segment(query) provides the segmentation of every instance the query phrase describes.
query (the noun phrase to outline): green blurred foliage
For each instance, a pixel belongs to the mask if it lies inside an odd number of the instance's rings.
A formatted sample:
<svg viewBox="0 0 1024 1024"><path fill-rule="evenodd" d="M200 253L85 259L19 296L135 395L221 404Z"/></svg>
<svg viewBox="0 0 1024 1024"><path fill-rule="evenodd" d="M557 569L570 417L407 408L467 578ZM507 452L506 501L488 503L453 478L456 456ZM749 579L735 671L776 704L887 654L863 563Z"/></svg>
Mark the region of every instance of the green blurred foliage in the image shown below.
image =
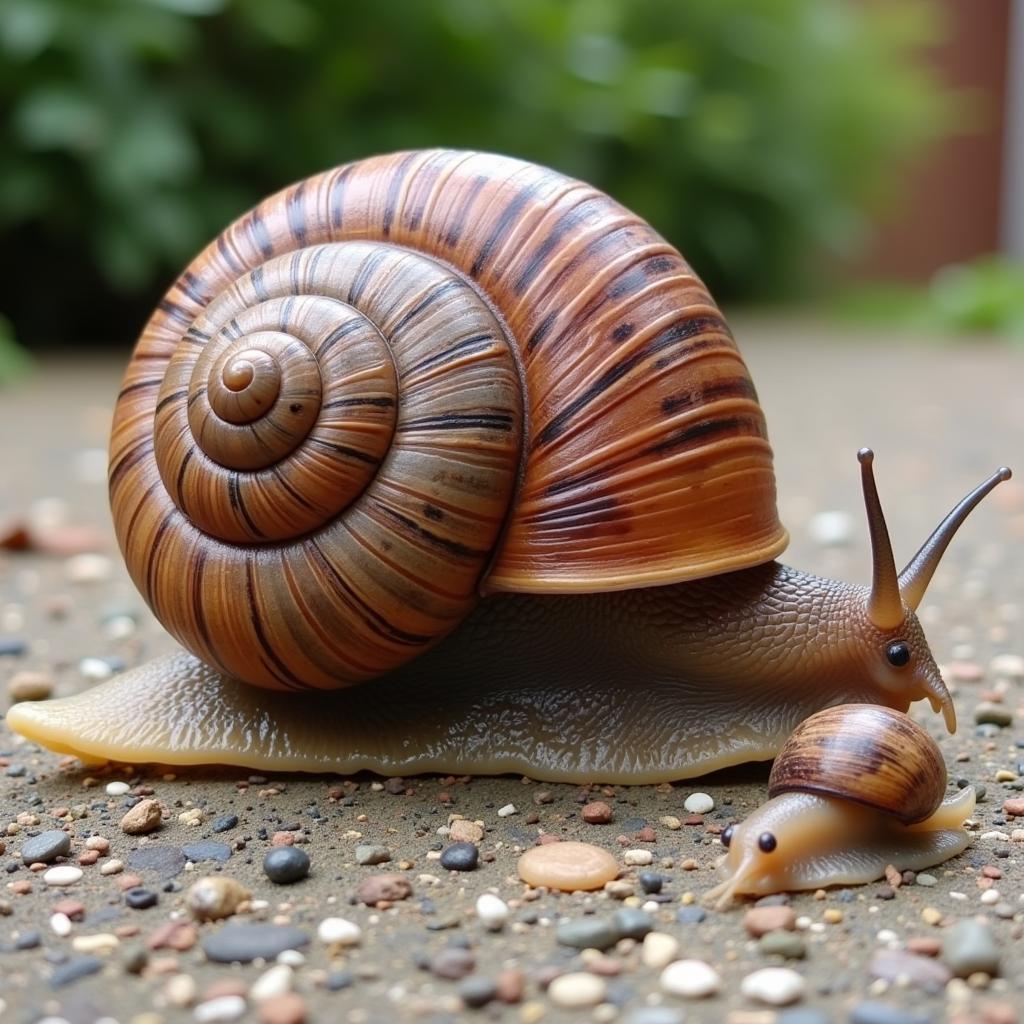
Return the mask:
<svg viewBox="0 0 1024 1024"><path fill-rule="evenodd" d="M837 298L834 308L842 318L851 322L901 328L929 333L1000 335L1024 343L1024 265L999 255L989 255L964 264L949 265L936 273L927 287L886 284L867 284L848 290Z"/></svg>
<svg viewBox="0 0 1024 1024"><path fill-rule="evenodd" d="M0 286L0 304L26 338L116 336L139 325L147 305L197 249L261 196L309 173L374 152L438 144L498 150L535 160L596 183L649 219L686 254L720 299L765 299L793 294L823 253L840 253L859 240L866 210L895 175L895 162L938 129L944 103L912 55L935 31L928 8L912 0L870 5L847 0L401 0L367 4L312 0L0 0L0 224L20 255Z"/></svg>

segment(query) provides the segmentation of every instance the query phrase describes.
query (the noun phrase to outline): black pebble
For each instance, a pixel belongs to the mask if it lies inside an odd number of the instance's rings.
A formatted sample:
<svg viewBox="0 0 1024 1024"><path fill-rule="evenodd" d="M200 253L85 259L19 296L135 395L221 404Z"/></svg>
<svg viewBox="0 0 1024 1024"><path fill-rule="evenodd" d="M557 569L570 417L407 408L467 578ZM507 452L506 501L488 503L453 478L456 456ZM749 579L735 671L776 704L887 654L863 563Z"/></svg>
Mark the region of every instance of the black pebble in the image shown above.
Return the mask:
<svg viewBox="0 0 1024 1024"><path fill-rule="evenodd" d="M629 907L621 907L612 916L613 925L621 938L630 938L641 941L647 934L653 930L655 922L651 915L642 909Z"/></svg>
<svg viewBox="0 0 1024 1024"><path fill-rule="evenodd" d="M136 888L126 891L124 895L126 904L131 908L140 910L147 909L154 906L158 903L158 896L155 892L142 888Z"/></svg>
<svg viewBox="0 0 1024 1024"><path fill-rule="evenodd" d="M228 814L219 817L214 820L211 826L212 832L217 833L223 832L231 829L237 826L239 821L238 816L234 814Z"/></svg>
<svg viewBox="0 0 1024 1024"><path fill-rule="evenodd" d="M471 871L477 868L479 853L477 846L469 842L456 842L444 849L440 858L440 865L448 870L461 871Z"/></svg>
<svg viewBox="0 0 1024 1024"><path fill-rule="evenodd" d="M69 960L56 968L49 979L51 987L56 988L72 983L82 978L102 970L104 961L94 956L80 956Z"/></svg>
<svg viewBox="0 0 1024 1024"><path fill-rule="evenodd" d="M638 875L638 879L642 889L645 893L650 894L660 893L663 885L663 878L659 873L648 871L641 871Z"/></svg>
<svg viewBox="0 0 1024 1024"><path fill-rule="evenodd" d="M293 846L280 846L269 851L264 859L263 866L264 871L269 879L278 884L289 884L297 882L303 879L309 874L310 866L310 859L304 851Z"/></svg>
<svg viewBox="0 0 1024 1024"><path fill-rule="evenodd" d="M473 1008L478 1008L484 1006L495 998L497 991L497 986L491 979L481 976L470 976L461 981L458 987L458 994L466 1005Z"/></svg>
<svg viewBox="0 0 1024 1024"><path fill-rule="evenodd" d="M0 656L21 656L27 651L27 645L25 641L17 638L0 639Z"/></svg>

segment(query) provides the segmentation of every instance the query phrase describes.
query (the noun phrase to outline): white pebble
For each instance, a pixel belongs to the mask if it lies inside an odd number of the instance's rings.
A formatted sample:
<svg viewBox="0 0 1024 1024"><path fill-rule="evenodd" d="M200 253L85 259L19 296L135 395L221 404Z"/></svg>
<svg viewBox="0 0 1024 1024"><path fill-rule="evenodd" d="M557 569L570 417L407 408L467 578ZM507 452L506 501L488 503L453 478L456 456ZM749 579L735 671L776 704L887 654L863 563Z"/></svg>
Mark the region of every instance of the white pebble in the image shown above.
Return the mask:
<svg viewBox="0 0 1024 1024"><path fill-rule="evenodd" d="M601 977L585 972L571 972L555 978L548 987L548 995L552 1002L563 1008L580 1008L594 1006L602 1002L606 992L606 983Z"/></svg>
<svg viewBox="0 0 1024 1024"><path fill-rule="evenodd" d="M741 991L744 996L774 1006L783 1006L797 1001L804 995L806 984L802 976L789 968L770 967L758 970L742 979Z"/></svg>
<svg viewBox="0 0 1024 1024"><path fill-rule="evenodd" d="M517 810L514 804L510 803L498 809L497 813L499 817L507 817L516 814Z"/></svg>
<svg viewBox="0 0 1024 1024"><path fill-rule="evenodd" d="M896 933L889 929L882 929L877 933L876 938L879 943L888 944L898 941L898 937Z"/></svg>
<svg viewBox="0 0 1024 1024"><path fill-rule="evenodd" d="M477 899L475 907L477 915L483 925L489 930L495 931L500 930L508 919L510 914L509 906L501 899L492 893L484 893Z"/></svg>
<svg viewBox="0 0 1024 1024"><path fill-rule="evenodd" d="M72 924L69 917L62 913L55 913L50 918L50 926L53 932L60 937L66 937L72 932Z"/></svg>
<svg viewBox="0 0 1024 1024"><path fill-rule="evenodd" d="M299 950L284 950L276 958L277 963L285 964L291 967L298 967L303 966L306 962L306 957Z"/></svg>
<svg viewBox="0 0 1024 1024"><path fill-rule="evenodd" d="M650 850L638 849L632 849L626 851L623 856L625 864L631 866L643 866L650 865L653 861L653 855Z"/></svg>
<svg viewBox="0 0 1024 1024"><path fill-rule="evenodd" d="M850 514L844 511L834 510L820 512L812 517L808 525L809 534L814 542L823 546L834 546L843 545L849 542L853 533L854 525L853 519Z"/></svg>
<svg viewBox="0 0 1024 1024"><path fill-rule="evenodd" d="M319 940L331 945L348 946L358 945L361 940L362 932L360 927L353 922L346 919L335 917L329 917L320 922L317 932Z"/></svg>
<svg viewBox="0 0 1024 1024"><path fill-rule="evenodd" d="M43 880L47 885L54 886L66 886L71 885L80 880L83 876L83 870L73 865L61 865L48 869L43 876Z"/></svg>
<svg viewBox="0 0 1024 1024"><path fill-rule="evenodd" d="M980 838L984 840L1000 841L1004 842L1009 840L1011 837L1004 832L996 830L991 830L982 833Z"/></svg>
<svg viewBox="0 0 1024 1024"><path fill-rule="evenodd" d="M67 559L65 566L66 575L71 582L78 583L86 583L103 582L111 577L113 565L111 559L104 555L89 553L83 553Z"/></svg>
<svg viewBox="0 0 1024 1024"><path fill-rule="evenodd" d="M164 997L172 1006L181 1007L187 1006L194 1002L197 992L197 984L191 976L181 973L169 978L164 986Z"/></svg>
<svg viewBox="0 0 1024 1024"><path fill-rule="evenodd" d="M105 788L107 794L111 796L123 796L130 792L130 786L125 781L114 781L107 784Z"/></svg>
<svg viewBox="0 0 1024 1024"><path fill-rule="evenodd" d="M124 867L124 862L116 858L114 858L107 861L100 866L100 874L106 876L120 873Z"/></svg>
<svg viewBox="0 0 1024 1024"><path fill-rule="evenodd" d="M718 992L721 987L721 979L717 971L710 965L700 960L692 959L684 959L669 964L663 971L660 977L661 988L670 994L686 998L703 998Z"/></svg>
<svg viewBox="0 0 1024 1024"><path fill-rule="evenodd" d="M684 807L690 814L705 814L714 809L715 803L712 797L708 794L701 792L696 792L689 795L684 802Z"/></svg>
<svg viewBox="0 0 1024 1024"><path fill-rule="evenodd" d="M1002 895L995 888L986 890L981 894L980 899L981 903L988 905L993 905L1000 901Z"/></svg>
<svg viewBox="0 0 1024 1024"><path fill-rule="evenodd" d="M643 965L655 969L662 969L672 962L679 950L679 941L673 936L667 933L652 931L644 937L641 953L641 958Z"/></svg>
<svg viewBox="0 0 1024 1024"><path fill-rule="evenodd" d="M1001 654L993 658L990 663L990 671L995 676L1017 682L1024 682L1024 657L1012 654Z"/></svg>
<svg viewBox="0 0 1024 1024"><path fill-rule="evenodd" d="M238 1020L246 1013L246 1002L243 997L236 995L227 995L208 1000L195 1007L194 1014L195 1019L202 1024L209 1024L209 1022L221 1022Z"/></svg>
<svg viewBox="0 0 1024 1024"><path fill-rule="evenodd" d="M102 659L93 657L85 657L79 663L79 671L82 676L87 679L96 681L100 681L108 679L113 675L113 670L110 664Z"/></svg>
<svg viewBox="0 0 1024 1024"><path fill-rule="evenodd" d="M105 953L119 946L120 942L117 936L111 933L96 933L96 934L76 936L72 941L72 946L76 951L84 953Z"/></svg>
<svg viewBox="0 0 1024 1024"><path fill-rule="evenodd" d="M285 964L277 964L265 972L254 982L249 991L249 997L257 1003L290 992L292 988L293 972L292 968Z"/></svg>

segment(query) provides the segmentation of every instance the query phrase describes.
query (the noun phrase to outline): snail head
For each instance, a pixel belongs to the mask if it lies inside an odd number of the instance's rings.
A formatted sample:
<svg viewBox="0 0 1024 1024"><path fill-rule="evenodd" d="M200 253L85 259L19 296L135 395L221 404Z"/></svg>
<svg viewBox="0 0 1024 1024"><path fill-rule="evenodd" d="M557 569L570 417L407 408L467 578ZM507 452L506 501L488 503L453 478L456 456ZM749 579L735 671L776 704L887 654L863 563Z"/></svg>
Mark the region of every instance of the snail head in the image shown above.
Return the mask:
<svg viewBox="0 0 1024 1024"><path fill-rule="evenodd" d="M871 634L868 647L872 661L867 667L871 676L883 691L892 693L896 703L926 698L936 712L942 711L948 731L955 732L955 709L915 614L935 570L952 537L968 515L993 488L1011 476L1009 468L1001 467L962 499L943 520L901 573L897 573L890 540L873 475L873 451L864 447L858 453L872 549L872 580L864 611L866 631Z"/></svg>

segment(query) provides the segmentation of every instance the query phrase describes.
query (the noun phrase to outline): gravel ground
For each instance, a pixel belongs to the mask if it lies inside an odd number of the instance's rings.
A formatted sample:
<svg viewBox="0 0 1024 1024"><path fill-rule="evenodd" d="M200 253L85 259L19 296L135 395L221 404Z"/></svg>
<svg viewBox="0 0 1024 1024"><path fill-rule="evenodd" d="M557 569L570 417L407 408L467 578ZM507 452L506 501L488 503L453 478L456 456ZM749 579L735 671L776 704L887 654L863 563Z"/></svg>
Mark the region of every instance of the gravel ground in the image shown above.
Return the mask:
<svg viewBox="0 0 1024 1024"><path fill-rule="evenodd" d="M717 1019L734 1023L937 1020L1016 1021L1024 983L1024 834L1003 808L1024 786L1024 687L1012 660L1024 655L1024 350L977 346L948 347L818 334L803 324L759 321L735 325L765 406L777 456L781 513L794 536L786 560L803 568L860 582L870 575L855 450L870 443L898 560L905 561L956 499L1001 463L1016 464L1018 479L1004 485L976 512L948 552L921 612L935 653L954 689L961 726L952 738L923 707L914 713L939 740L953 780L966 779L985 789L968 852L911 883L794 895L767 939L755 939L746 906L720 913L699 910L699 895L713 884L718 832L764 800L767 771L758 766L675 786L589 789L510 778L251 777L232 769L163 770L144 766L88 767L23 743L0 723L0 861L7 873L0 896L0 1022L113 1020L138 1024L199 1020L330 1021L450 1020L473 1016L504 1021L593 1020L645 1024ZM0 663L0 710L27 670L44 674L58 696L73 693L103 674L173 648L126 579L106 522L104 446L121 363L59 359L0 397L0 518L24 518L51 552L0 553ZM202 946L224 926L220 921L191 924L185 893L202 876L216 876L228 902L231 878L252 893L233 919L295 927L310 941L279 964L227 965L211 961ZM516 859L543 834L593 843L616 855L626 884L596 895L529 891L515 876ZM557 942L560 920L605 919L651 900L648 918L618 917L618 934L652 928L666 939L621 939L599 955ZM22 845L37 833L63 829L72 839L64 865L81 864L82 878L59 888L22 863ZM743 991L744 979L772 965L803 978L803 992L788 1010L768 1007ZM700 959L714 967L719 991L698 1002L670 993L664 957ZM957 945L979 940L955 925L977 917L988 923L990 971L949 980ZM284 843L309 854L309 877L288 886L272 883L261 867L267 851ZM454 831L478 839L480 863L472 872L448 872L438 860L454 815L467 820ZM385 909L355 902L360 883L386 871L404 875L413 892ZM162 818L148 835L125 834L121 817L142 798L156 799ZM509 916L501 931L488 931L474 908L485 891L501 897ZM691 817L683 801L697 790L711 795L714 809ZM584 821L583 803L607 803L613 819L604 825ZM993 716L1008 724L976 725L976 707L995 702ZM324 918L345 918L360 930L335 923L333 937L317 935ZM644 894L641 871L661 876L661 893ZM632 849L651 853L651 867L625 866Z"/></svg>

